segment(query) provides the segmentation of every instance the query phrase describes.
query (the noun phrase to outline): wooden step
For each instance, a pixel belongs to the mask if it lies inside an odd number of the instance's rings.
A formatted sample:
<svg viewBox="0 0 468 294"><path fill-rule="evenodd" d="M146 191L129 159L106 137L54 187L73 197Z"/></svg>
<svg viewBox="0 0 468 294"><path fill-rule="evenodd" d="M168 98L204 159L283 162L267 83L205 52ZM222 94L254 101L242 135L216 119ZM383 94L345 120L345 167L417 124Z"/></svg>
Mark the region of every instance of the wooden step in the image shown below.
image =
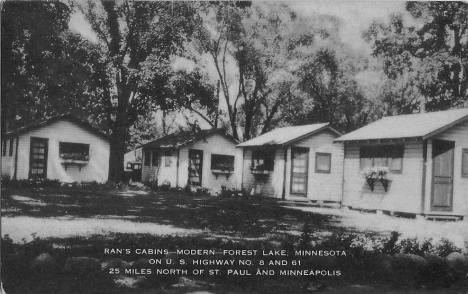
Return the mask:
<svg viewBox="0 0 468 294"><path fill-rule="evenodd" d="M428 219L437 220L445 220L458 221L462 219L462 217L460 216L442 215L425 215L425 219L430 220Z"/></svg>

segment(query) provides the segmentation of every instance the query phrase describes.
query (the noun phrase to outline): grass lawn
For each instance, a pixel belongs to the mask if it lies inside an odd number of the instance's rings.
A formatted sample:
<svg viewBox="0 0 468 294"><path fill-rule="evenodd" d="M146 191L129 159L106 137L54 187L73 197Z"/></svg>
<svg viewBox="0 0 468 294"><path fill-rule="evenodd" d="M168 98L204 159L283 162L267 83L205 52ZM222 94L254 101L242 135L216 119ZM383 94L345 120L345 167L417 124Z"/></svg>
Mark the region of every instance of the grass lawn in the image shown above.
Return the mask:
<svg viewBox="0 0 468 294"><path fill-rule="evenodd" d="M182 191L109 191L62 188L2 189L2 237L8 234L11 239L3 240L2 253L7 258L1 268L10 280L9 287L14 290L6 293L94 293L301 293L307 293L324 285L323 293L458 293L468 285L466 279L458 282L450 288L438 289L417 288L411 283L401 287L390 277L382 277L367 252L366 246L375 246L380 254L391 233L388 226L383 230L362 225L373 219L359 214L343 214L337 210L317 210L286 205L274 200L256 197L244 198L229 198L189 195ZM102 262L115 258L131 263L143 258L164 258L164 255L115 254L109 255L104 253L105 248L166 248L171 252L180 249L213 249L218 251L226 249L269 251L274 250L285 250L289 253L295 249L328 250L344 250L348 256L333 258L295 258L303 262L302 267L290 267L294 257L264 257L265 260L286 260L291 269L317 269L343 272L341 276L316 277L262 276L254 278L246 276L189 276L185 279L180 279L178 286L167 288L164 279L152 284L150 279L140 276L132 278L141 286L137 288L121 287L108 288L106 282L130 278L123 276L110 276L106 273L99 278L87 277L77 285L76 277L72 288L65 286L68 278L59 271L55 280L65 282L54 282L43 284L46 279L41 279L39 291L36 286L35 273L29 269L29 262L40 253L50 252L62 269L68 257L85 256L95 258ZM195 259L208 259L216 257L184 257L188 264ZM249 257L255 266L259 264L261 257ZM414 242L407 245L414 250ZM268 267L277 271L281 267ZM255 271L258 267L246 267ZM347 227L346 222L354 224ZM180 258L174 258L180 264ZM191 270L196 266L187 266Z"/></svg>
<svg viewBox="0 0 468 294"><path fill-rule="evenodd" d="M323 215L288 209L279 205L274 201L263 198L248 198L250 199L191 196L182 191L159 191L142 194L141 191L131 192L121 192L117 191L107 192L81 191L57 188L50 189L7 190L3 191L2 202L2 217L28 217L44 219L58 218L63 220L70 219L105 219L124 220L129 223L147 223L171 226L175 228L184 229L185 233L206 234L212 236L226 236L234 238L266 238L274 240L278 240L289 234L300 234L304 222L310 222L318 232L330 232L343 229L333 226L334 216Z"/></svg>

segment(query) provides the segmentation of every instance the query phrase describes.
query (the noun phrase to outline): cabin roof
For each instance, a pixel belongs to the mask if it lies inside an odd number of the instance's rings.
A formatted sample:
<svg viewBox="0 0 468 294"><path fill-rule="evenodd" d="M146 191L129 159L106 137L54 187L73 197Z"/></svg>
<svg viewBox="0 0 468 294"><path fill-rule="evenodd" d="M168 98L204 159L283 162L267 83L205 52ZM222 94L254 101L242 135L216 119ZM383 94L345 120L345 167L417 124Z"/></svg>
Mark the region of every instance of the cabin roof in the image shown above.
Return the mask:
<svg viewBox="0 0 468 294"><path fill-rule="evenodd" d="M418 138L426 139L436 135L458 124L468 120L468 108L418 114L401 115L385 117L379 120L350 133L335 139L335 142L374 140L384 140Z"/></svg>
<svg viewBox="0 0 468 294"><path fill-rule="evenodd" d="M210 130L188 131L184 131L167 135L147 143L142 145L141 147L148 148L173 148L177 149L196 141L203 140L215 134L218 134L233 142L233 144L239 143L232 137L221 130L217 129L208 129Z"/></svg>
<svg viewBox="0 0 468 294"><path fill-rule="evenodd" d="M237 147L244 147L267 146L282 146L287 145L291 143L319 132L326 129L329 129L338 135L342 135L334 129L327 123L321 123L319 124L314 124L299 126L294 126L279 128L237 145Z"/></svg>
<svg viewBox="0 0 468 294"><path fill-rule="evenodd" d="M33 131L53 124L58 121L69 121L108 141L109 141L110 137L106 134L86 121L83 120L75 116L70 114L62 115L52 117L39 122L28 125L13 131L7 132L5 135L6 138L9 138L24 134ZM72 136L74 134L69 134Z"/></svg>

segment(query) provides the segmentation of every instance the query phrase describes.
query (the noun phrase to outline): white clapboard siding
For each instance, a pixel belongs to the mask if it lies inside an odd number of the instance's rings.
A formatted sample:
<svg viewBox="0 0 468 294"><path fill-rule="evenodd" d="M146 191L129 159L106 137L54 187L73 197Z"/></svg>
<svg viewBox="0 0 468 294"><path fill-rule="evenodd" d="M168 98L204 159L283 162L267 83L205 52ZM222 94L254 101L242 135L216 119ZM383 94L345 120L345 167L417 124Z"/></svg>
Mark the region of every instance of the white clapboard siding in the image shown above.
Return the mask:
<svg viewBox="0 0 468 294"><path fill-rule="evenodd" d="M432 190L432 162L431 158L432 150L432 140L428 141L428 158L426 172L426 187L425 212L430 214L459 215L468 216L468 178L462 176L461 170L462 156L462 148L468 148L468 122L465 122L449 129L431 139L446 140L455 142L454 159L453 198L453 210L450 212L446 211L440 212L436 212L430 211L430 207Z"/></svg>
<svg viewBox="0 0 468 294"><path fill-rule="evenodd" d="M284 149L280 148L275 149L274 170L267 175L254 175L250 169L252 158L252 149L244 149L243 164L243 187L250 192L252 191L263 196L277 198L281 198L283 193L284 173Z"/></svg>
<svg viewBox="0 0 468 294"><path fill-rule="evenodd" d="M148 167L145 164L145 152L142 153L143 162L142 171L142 182L148 182L158 180L158 184L160 185L164 182L169 182L173 188L177 186L177 162L178 156L177 149L171 149L169 150L161 150L158 154L157 165L153 166L152 158L150 158ZM169 166L166 166L166 151L170 152L170 161ZM150 156L153 156L152 152Z"/></svg>
<svg viewBox="0 0 468 294"><path fill-rule="evenodd" d="M222 175L216 176L211 169L211 154L236 156L236 152L235 143L219 134L214 134L203 140L199 140L180 149L179 183L179 186L184 187L188 182L188 159L190 149L203 150L202 184L202 187L208 188L217 191L221 190L221 186L225 186L230 189L239 188L240 184L237 180L235 174L235 169L229 177Z"/></svg>
<svg viewBox="0 0 468 294"><path fill-rule="evenodd" d="M63 182L72 182L91 181L104 182L108 180L109 164L109 142L101 137L70 121L66 120L59 120L49 125L30 131L19 136L18 152L17 175L17 179L27 179L29 175L30 141L31 137L45 138L48 139L48 149L47 178L52 179L57 179ZM77 166L69 166L66 171L59 155L59 142L63 142L89 144L89 154L90 158L88 163L82 167L81 172Z"/></svg>
<svg viewBox="0 0 468 294"><path fill-rule="evenodd" d="M171 185L171 187L178 187L177 176L177 171L178 149L172 149L170 150L165 150L160 152L159 164L160 164L159 170L158 181L159 184L163 184L165 182L169 182ZM168 164L166 166L166 159Z"/></svg>
<svg viewBox="0 0 468 294"><path fill-rule="evenodd" d="M202 183L202 187L212 189L218 192L224 186L230 189L239 188L241 185L236 176L236 169L227 178L225 174L216 176L211 169L211 158L212 154L236 156L236 152L235 143L221 135L214 133L206 138L197 141L178 149L171 149L171 161L170 166L166 166L164 150L160 151L160 165L157 177L159 185L166 181L170 182L172 187L185 187L188 183L189 149L203 150ZM157 168L152 166L147 166L143 165L142 174L142 181L147 182L151 180L152 176L156 174ZM145 152L143 152L143 164L145 161Z"/></svg>
<svg viewBox="0 0 468 294"><path fill-rule="evenodd" d="M2 163L1 161L2 167L1 172L2 177L12 178L14 173L14 166L16 147L16 138L13 138L9 139L3 139L1 142L1 146ZM5 141L6 141L6 145L5 156L3 156L4 149L3 151ZM12 148L12 152L10 156L10 149L11 148ZM12 146L10 148L10 143Z"/></svg>
<svg viewBox="0 0 468 294"><path fill-rule="evenodd" d="M374 191L371 191L365 179L360 173L360 146L371 145L372 143L368 144L354 145L348 143L345 147L344 173L343 194L343 205L361 209L380 210L393 211L411 213L422 213L422 209L421 205L422 197L423 159L423 145L422 141L413 141L411 142L404 142L405 146L403 160L403 169L401 174L391 173L387 175L389 181L387 193L379 181L375 181Z"/></svg>
<svg viewBox="0 0 468 294"><path fill-rule="evenodd" d="M288 149L288 154L286 176L286 198L297 199L302 198L290 194L291 168L291 147L303 147L309 149L308 176L307 200L315 200L341 202L342 198L343 163L344 152L342 143L333 143L333 140L337 138L337 134L329 130L328 129L301 140L293 144ZM316 153L327 153L331 154L331 168L330 173L316 173Z"/></svg>

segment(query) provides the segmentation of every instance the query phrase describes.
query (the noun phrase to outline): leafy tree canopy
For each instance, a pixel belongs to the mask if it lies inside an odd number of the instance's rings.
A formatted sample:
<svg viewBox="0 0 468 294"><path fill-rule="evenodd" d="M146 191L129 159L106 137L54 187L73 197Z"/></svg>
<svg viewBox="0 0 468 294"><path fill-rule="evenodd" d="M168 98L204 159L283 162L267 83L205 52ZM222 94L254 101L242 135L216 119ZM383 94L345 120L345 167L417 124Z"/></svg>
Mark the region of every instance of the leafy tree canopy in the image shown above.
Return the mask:
<svg viewBox="0 0 468 294"><path fill-rule="evenodd" d="M430 2L407 2L406 9L410 14L415 24L408 24L401 15L393 15L388 23L374 22L364 34L365 39L373 45L373 54L381 60L385 73L394 85L393 93L397 96L399 92L404 93L406 101L400 100L400 112L410 113L416 110L422 101L428 110L442 110L461 105L466 99L468 61L467 55L468 43L468 4L461 2L452 2L432 1Z"/></svg>

